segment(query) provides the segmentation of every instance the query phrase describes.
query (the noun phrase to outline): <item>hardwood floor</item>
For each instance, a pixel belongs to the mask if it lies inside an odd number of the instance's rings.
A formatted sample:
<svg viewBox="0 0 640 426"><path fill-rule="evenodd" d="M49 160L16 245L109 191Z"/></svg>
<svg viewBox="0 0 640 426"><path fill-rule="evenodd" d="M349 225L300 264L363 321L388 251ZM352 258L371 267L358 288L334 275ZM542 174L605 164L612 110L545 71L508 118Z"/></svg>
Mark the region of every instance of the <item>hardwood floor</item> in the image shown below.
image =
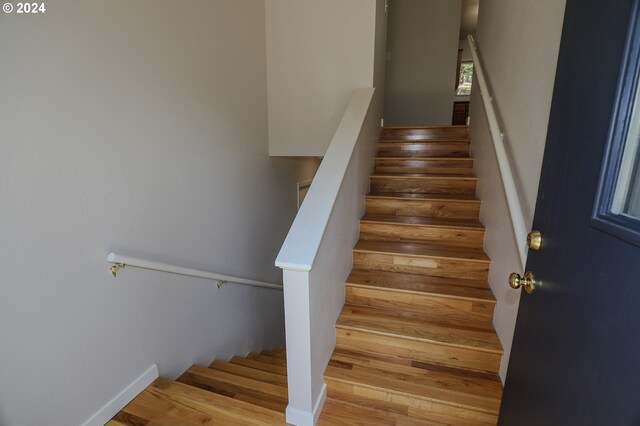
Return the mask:
<svg viewBox="0 0 640 426"><path fill-rule="evenodd" d="M353 269L346 282L346 303L336 324L337 345L324 376L329 391L318 425L393 425L397 426L496 425L502 394L502 384L497 374L503 351L492 324L495 300L486 282L490 261L483 250L484 229L478 219L480 203L475 197L476 178L472 174L473 161L469 156L468 128L462 126L438 126L418 128L383 128L365 213L360 223L360 238L353 251ZM158 379L113 418L109 425L189 425L194 424L247 425L283 425L287 401L286 354L283 349L232 358L228 363L216 359L208 367L192 366L175 381Z"/></svg>

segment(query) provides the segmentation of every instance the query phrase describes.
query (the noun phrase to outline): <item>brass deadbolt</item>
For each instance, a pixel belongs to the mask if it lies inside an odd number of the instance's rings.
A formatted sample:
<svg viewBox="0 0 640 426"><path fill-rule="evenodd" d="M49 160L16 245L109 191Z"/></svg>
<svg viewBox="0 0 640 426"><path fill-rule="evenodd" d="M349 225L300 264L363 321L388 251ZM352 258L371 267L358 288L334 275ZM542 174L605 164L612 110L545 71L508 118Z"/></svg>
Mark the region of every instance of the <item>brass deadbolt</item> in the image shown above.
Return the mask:
<svg viewBox="0 0 640 426"><path fill-rule="evenodd" d="M542 240L541 232L537 230L533 230L528 234L527 239L527 244L530 250L539 250L541 246Z"/></svg>

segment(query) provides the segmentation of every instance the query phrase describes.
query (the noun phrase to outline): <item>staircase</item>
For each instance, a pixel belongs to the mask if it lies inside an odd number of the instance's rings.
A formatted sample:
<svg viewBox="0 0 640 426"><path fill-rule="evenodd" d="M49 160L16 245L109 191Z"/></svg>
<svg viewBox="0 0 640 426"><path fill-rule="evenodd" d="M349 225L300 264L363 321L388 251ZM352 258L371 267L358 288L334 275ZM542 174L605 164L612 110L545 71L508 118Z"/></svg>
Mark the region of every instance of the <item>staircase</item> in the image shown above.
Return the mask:
<svg viewBox="0 0 640 426"><path fill-rule="evenodd" d="M329 391L318 425L496 425L503 386L497 374L503 350L492 325L495 300L487 284L487 275L490 261L482 249L484 229L478 220L480 203L475 197L476 179L473 175L473 161L469 156L470 142L466 125L413 128L383 128L365 212L360 225L360 238L353 251L353 269L346 283L346 303L336 325L337 345L324 376ZM233 358L228 362L216 360L208 367L193 366L175 381L159 378L113 418L109 425L167 424L284 425L287 396L285 351L277 350Z"/></svg>
<svg viewBox="0 0 640 426"><path fill-rule="evenodd" d="M337 322L337 345L325 374L329 398L384 412L389 419L378 424L465 425L496 425L503 386L497 374L502 356L502 349L492 324L495 301L486 281L490 262L483 250L484 229L478 219L480 203L475 197L476 179L473 174L468 127L449 127L385 128L382 133L364 216L360 225L360 238L353 251L353 269L346 283L346 303Z"/></svg>
<svg viewBox="0 0 640 426"><path fill-rule="evenodd" d="M150 424L171 426L178 425L260 425L269 426L286 424L284 412L287 401L286 371L284 350L278 351L266 351L260 354L249 354L246 358L234 357L228 362L214 361L209 367L193 366L175 381L158 378L112 419L106 426L133 425L137 426Z"/></svg>

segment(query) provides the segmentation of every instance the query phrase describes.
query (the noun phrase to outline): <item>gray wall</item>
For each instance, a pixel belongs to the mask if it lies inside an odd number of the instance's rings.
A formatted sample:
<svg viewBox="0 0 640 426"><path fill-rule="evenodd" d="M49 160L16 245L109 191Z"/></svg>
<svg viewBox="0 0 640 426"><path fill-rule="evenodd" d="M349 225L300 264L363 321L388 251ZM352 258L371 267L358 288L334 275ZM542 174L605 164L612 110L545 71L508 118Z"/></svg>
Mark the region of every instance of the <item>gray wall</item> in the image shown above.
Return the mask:
<svg viewBox="0 0 640 426"><path fill-rule="evenodd" d="M282 292L232 285L217 289L212 281L126 268L114 280L109 273L105 255L111 251L262 280L280 281L280 272L272 265L296 210L296 180L310 178L315 162L268 158L266 63L264 2L252 0L194 0L184 4L163 0L81 2L61 0L48 3L45 15L24 16L0 14L0 75L3 81L0 100L0 206L0 256L5 267L0 282L0 425L79 425L155 362L164 376L176 376L190 365L283 344Z"/></svg>
<svg viewBox="0 0 640 426"><path fill-rule="evenodd" d="M387 62L387 71L384 116L386 126L403 125L428 125L451 124L455 89L455 81L461 10L461 0L389 0L388 49L390 57Z"/></svg>
<svg viewBox="0 0 640 426"><path fill-rule="evenodd" d="M477 43L497 115L505 134L505 145L520 196L527 225L532 223L544 150L565 6L565 0L545 0L518 2L507 0L481 0L477 33ZM497 301L494 324L506 352L499 373L505 379L520 294L507 286L508 273L515 272L522 273L505 196L479 90L475 81L472 93L471 116L472 150L475 157L475 171L479 179L477 194L482 201L481 220L486 227L485 250L492 260L489 281Z"/></svg>
<svg viewBox="0 0 640 426"><path fill-rule="evenodd" d="M323 156L329 145L356 88L373 87L374 71L374 41L377 1L365 0L265 0L267 49L269 122L269 153L275 156Z"/></svg>

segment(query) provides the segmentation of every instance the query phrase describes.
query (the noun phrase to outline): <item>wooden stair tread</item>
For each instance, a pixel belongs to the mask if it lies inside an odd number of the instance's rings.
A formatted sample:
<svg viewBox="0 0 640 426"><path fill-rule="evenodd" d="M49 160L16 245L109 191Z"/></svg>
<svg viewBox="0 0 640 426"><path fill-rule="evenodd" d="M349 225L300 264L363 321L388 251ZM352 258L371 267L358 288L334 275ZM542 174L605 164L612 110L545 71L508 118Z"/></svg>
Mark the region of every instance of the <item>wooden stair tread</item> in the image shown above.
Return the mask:
<svg viewBox="0 0 640 426"><path fill-rule="evenodd" d="M232 363L222 361L218 360L214 360L209 366L208 368L216 370L222 371L242 377L260 381L262 382L285 387L287 386L287 380L285 376L279 374Z"/></svg>
<svg viewBox="0 0 640 426"><path fill-rule="evenodd" d="M450 175L454 175L473 176L473 169L474 159L469 157L440 157L402 156L388 156L382 151L379 156L375 160L375 173L424 173Z"/></svg>
<svg viewBox="0 0 640 426"><path fill-rule="evenodd" d="M379 241L359 240L354 248L355 252L375 252L388 254L412 256L420 256L446 258L463 259L469 261L488 263L491 261L482 249L450 247L445 245L411 243L390 241Z"/></svg>
<svg viewBox="0 0 640 426"><path fill-rule="evenodd" d="M411 193L419 193L438 194L436 193L475 195L477 184L477 178L471 175L465 174L461 175L447 174L434 174L414 173L410 174L376 173L370 177L370 187L372 192L381 192L396 193L400 192Z"/></svg>
<svg viewBox="0 0 640 426"><path fill-rule="evenodd" d="M232 383L240 387L259 391L270 395L287 397L286 384L277 384L267 383L257 379L235 375L235 374L224 371L196 365L192 365L183 375L187 375L197 377Z"/></svg>
<svg viewBox="0 0 640 426"><path fill-rule="evenodd" d="M374 288L416 294L430 294L442 297L481 301L489 303L495 303L495 298L491 290L485 281L450 278L382 271L375 271L359 269L353 269L346 282L347 286Z"/></svg>
<svg viewBox="0 0 640 426"><path fill-rule="evenodd" d="M384 389L385 392L398 393L431 400L435 400L454 406L468 408L478 411L493 414L498 414L502 392L502 385L497 375L481 375L458 369L449 369L445 371L439 371L437 365L432 369L416 367L376 360L367 359L336 349L330 361L325 374L326 379L359 384L371 388Z"/></svg>
<svg viewBox="0 0 640 426"><path fill-rule="evenodd" d="M390 413L359 405L346 402L331 398L327 398L324 405L317 426L333 426L337 425L354 426L379 426L383 425L388 426L446 426L446 424L422 419L413 419L406 416Z"/></svg>
<svg viewBox="0 0 640 426"><path fill-rule="evenodd" d="M327 398L324 405L320 416L317 425L322 426L333 426L337 424L344 425L395 425L395 417L387 413L380 412L369 408L343 402L331 398Z"/></svg>
<svg viewBox="0 0 640 426"><path fill-rule="evenodd" d="M286 350L281 348L277 348L279 349L264 350L259 354L263 356L268 356L276 358L286 358Z"/></svg>
<svg viewBox="0 0 640 426"><path fill-rule="evenodd" d="M424 341L443 345L480 351L501 354L502 348L499 339L489 323L478 323L473 325L461 320L439 317L429 317L425 315L402 316L393 311L367 307L352 305L345 305L336 323L336 328L357 330L370 333L409 340Z"/></svg>
<svg viewBox="0 0 640 426"><path fill-rule="evenodd" d="M266 363L256 359L248 358L244 358L235 356L228 362L235 364L244 366L259 370L265 371L281 375L286 377L287 373L286 367L270 363Z"/></svg>
<svg viewBox="0 0 640 426"><path fill-rule="evenodd" d="M283 411L286 407L288 396L286 385L276 385L245 377L239 376L225 372L195 365L193 365L183 374L176 381L208 391L220 394L231 398L250 403L269 409L277 411Z"/></svg>
<svg viewBox="0 0 640 426"><path fill-rule="evenodd" d="M458 138L469 138L469 131L468 126L424 126L418 127L408 126L406 127L383 127L380 136L380 141L384 141L392 139L408 140L415 139L435 139Z"/></svg>
<svg viewBox="0 0 640 426"><path fill-rule="evenodd" d="M269 426L285 424L284 413L270 410L193 387L162 378L158 378L131 402L115 417L116 421L130 416L143 421L138 424L187 425L218 424L233 425L260 425Z"/></svg>
<svg viewBox="0 0 640 426"><path fill-rule="evenodd" d="M480 200L477 199L475 195L465 194L446 194L436 193L432 194L426 193L406 193L400 192L396 193L388 192L381 192L371 191L367 196L367 198L396 199L405 199L433 201L454 201L461 202L480 203Z"/></svg>
<svg viewBox="0 0 640 426"><path fill-rule="evenodd" d="M437 217L407 216L386 215L376 214L366 214L361 218L361 222L368 222L383 223L405 225L426 226L444 228L466 228L484 230L484 226L478 220L474 219L441 218Z"/></svg>
<svg viewBox="0 0 640 426"><path fill-rule="evenodd" d="M411 150L413 146L425 146L452 145L469 146L471 141L468 139L458 137L430 139L426 138L417 137L409 139L395 138L383 140L378 143L379 151L392 150ZM443 156L442 154L437 156Z"/></svg>
<svg viewBox="0 0 640 426"><path fill-rule="evenodd" d="M387 172L383 173L375 173L370 177L373 179L379 178L396 179L404 179L413 180L417 179L424 180L433 180L437 179L439 180L443 179L446 180L473 181L477 181L477 177L468 175L456 175L437 173L392 173Z"/></svg>
<svg viewBox="0 0 640 426"><path fill-rule="evenodd" d="M250 354L245 358L254 359L263 363L271 364L286 367L286 358L277 358L266 356L255 354Z"/></svg>
<svg viewBox="0 0 640 426"><path fill-rule="evenodd" d="M384 144L414 144L418 143L425 144L429 143L438 144L458 143L465 144L471 144L471 139L458 136L445 137L441 136L431 138L418 135L407 138L397 137L391 137L388 139L380 139L380 145L387 146Z"/></svg>
<svg viewBox="0 0 640 426"><path fill-rule="evenodd" d="M385 161L404 162L424 161L427 162L464 162L473 163L474 159L470 157L451 157L445 156L423 157L406 157L384 156L376 156L375 160Z"/></svg>
<svg viewBox="0 0 640 426"><path fill-rule="evenodd" d="M400 130L427 130L440 129L444 131L451 131L464 130L468 131L468 125L459 125L437 124L435 125L431 125L417 126L413 125L405 126L383 126L381 131L386 132Z"/></svg>

